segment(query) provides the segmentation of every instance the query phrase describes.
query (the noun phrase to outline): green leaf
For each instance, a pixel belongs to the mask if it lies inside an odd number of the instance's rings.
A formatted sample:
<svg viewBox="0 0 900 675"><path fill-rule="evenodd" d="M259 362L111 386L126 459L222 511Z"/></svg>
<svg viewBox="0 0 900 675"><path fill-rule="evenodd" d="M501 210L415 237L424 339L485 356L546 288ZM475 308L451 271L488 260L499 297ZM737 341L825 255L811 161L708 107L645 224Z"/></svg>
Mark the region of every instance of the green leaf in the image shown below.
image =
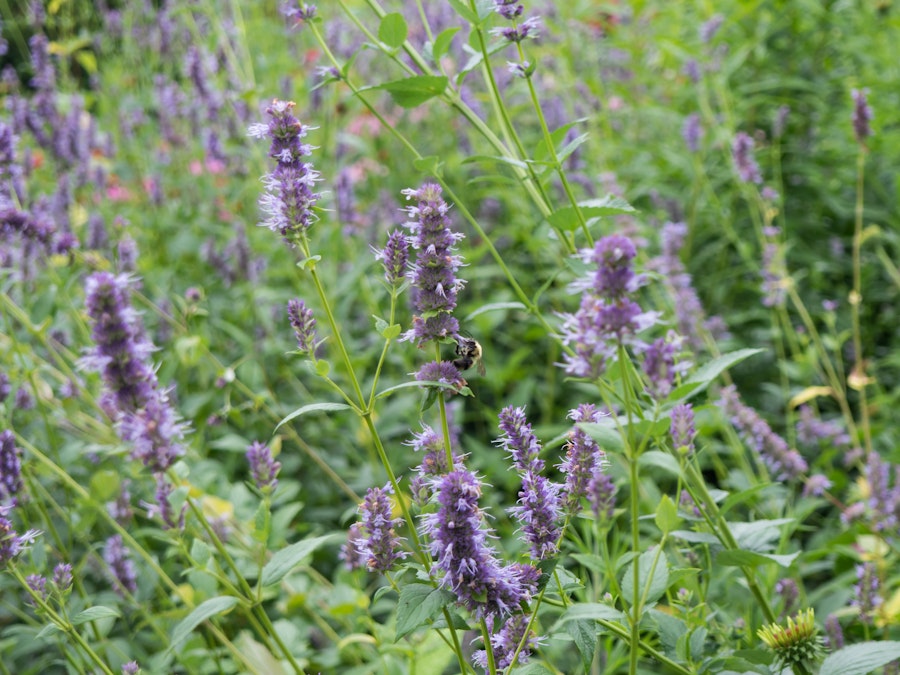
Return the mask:
<svg viewBox="0 0 900 675"><path fill-rule="evenodd" d="M418 628L426 625L439 614L444 606L452 604L454 595L442 589L436 589L426 584L409 584L401 589L397 610L397 634L395 639L398 641Z"/></svg>
<svg viewBox="0 0 900 675"><path fill-rule="evenodd" d="M491 303L483 305L466 316L464 320L468 321L482 314L495 311L508 310L520 310L527 311L527 307L520 302L499 302L497 303Z"/></svg>
<svg viewBox="0 0 900 675"><path fill-rule="evenodd" d="M569 621L584 620L598 620L621 621L625 621L625 615L620 611L608 605L601 603L578 603L569 608L556 622L551 632Z"/></svg>
<svg viewBox="0 0 900 675"><path fill-rule="evenodd" d="M276 584L304 559L311 554L322 545L335 537L342 537L342 535L326 535L300 541L276 552L262 570L261 584L265 586Z"/></svg>
<svg viewBox="0 0 900 675"><path fill-rule="evenodd" d="M698 532L692 531L679 530L671 532L671 536L678 538L691 543L716 544L720 543L719 539L713 534L706 532Z"/></svg>
<svg viewBox="0 0 900 675"><path fill-rule="evenodd" d="M668 495L663 495L657 508L655 514L655 521L658 528L665 534L667 534L680 524L682 519L678 515L677 507Z"/></svg>
<svg viewBox="0 0 900 675"><path fill-rule="evenodd" d="M241 631L236 640L235 643L243 658L247 660L254 668L253 672L264 673L267 675L286 675L286 672L277 658L262 644L253 639L248 631Z"/></svg>
<svg viewBox="0 0 900 675"><path fill-rule="evenodd" d="M95 606L86 609L74 616L70 622L74 625L79 625L94 620L106 618L117 618L121 616L120 612L114 608L103 606Z"/></svg>
<svg viewBox="0 0 900 675"><path fill-rule="evenodd" d="M743 349L727 353L705 363L670 394L667 400L672 403L686 399L703 390L717 377L725 370L738 363L750 357L766 351L762 349Z"/></svg>
<svg viewBox="0 0 900 675"><path fill-rule="evenodd" d="M648 613L656 623L660 640L668 654L674 654L680 638L687 633L687 626L685 622L679 618L658 610L653 609Z"/></svg>
<svg viewBox="0 0 900 675"><path fill-rule="evenodd" d="M268 541L271 529L271 514L269 505L266 500L261 500L254 517L253 539L262 543Z"/></svg>
<svg viewBox="0 0 900 675"><path fill-rule="evenodd" d="M585 200L577 204L585 219L597 217L635 213L636 209L623 199L613 195L608 195L598 199ZM573 230L580 224L574 206L567 206L559 209L548 216L547 220L556 228L566 230Z"/></svg>
<svg viewBox="0 0 900 675"><path fill-rule="evenodd" d="M677 477L682 477L682 470L677 460L671 455L663 451L653 450L642 454L638 461L640 467L655 467L660 468Z"/></svg>
<svg viewBox="0 0 900 675"><path fill-rule="evenodd" d="M387 91L395 103L405 108L413 108L434 97L441 95L446 89L449 79L445 76L437 76L419 75L397 80L372 87L365 88L365 90L376 89Z"/></svg>
<svg viewBox="0 0 900 675"><path fill-rule="evenodd" d="M315 361L315 371L318 376L323 377L327 377L329 373L331 368L330 364L327 360L321 359Z"/></svg>
<svg viewBox="0 0 900 675"><path fill-rule="evenodd" d="M596 622L586 619L568 621L566 625L566 630L572 638L581 655L585 674L590 672L590 667L597 647L598 631Z"/></svg>
<svg viewBox="0 0 900 675"><path fill-rule="evenodd" d="M436 155L431 155L414 159L413 164L415 169L419 172L437 177L442 176L442 166L443 164Z"/></svg>
<svg viewBox="0 0 900 675"><path fill-rule="evenodd" d="M664 552L659 552L655 548L642 553L638 560L637 569L640 593L644 604L653 603L664 593L668 585L668 560ZM636 600L633 595L633 583L635 571L635 564L633 560L626 569L621 582L622 597L629 605L634 606Z"/></svg>
<svg viewBox="0 0 900 675"><path fill-rule="evenodd" d="M577 425L581 428L599 444L604 450L616 452L624 450L624 445L618 430L614 425L614 421L610 418L603 418L603 421L596 423L580 423Z"/></svg>
<svg viewBox="0 0 900 675"><path fill-rule="evenodd" d="M469 8L466 3L461 0L449 0L449 3L459 15L472 25L476 25L479 24L479 20L478 15Z"/></svg>
<svg viewBox="0 0 900 675"><path fill-rule="evenodd" d="M485 162L489 161L502 163L522 169L527 171L528 164L521 160L515 158L493 155L472 155L465 158L462 163L464 164L468 163Z"/></svg>
<svg viewBox="0 0 900 675"><path fill-rule="evenodd" d="M785 568L789 567L800 554L800 552L788 555L784 555L768 554L744 550L727 550L719 553L716 559L716 563L724 566L737 567L743 566L754 567L761 565L776 563Z"/></svg>
<svg viewBox="0 0 900 675"><path fill-rule="evenodd" d="M388 13L381 20L378 31L378 37L381 42L394 49L401 47L406 40L408 33L407 23L401 13Z"/></svg>
<svg viewBox="0 0 900 675"><path fill-rule="evenodd" d="M750 551L765 552L771 550L773 542L781 537L780 526L794 522L793 518L782 518L780 519L761 520L750 522L729 522L729 528L739 548Z"/></svg>
<svg viewBox="0 0 900 675"><path fill-rule="evenodd" d="M401 328L400 324L392 324L386 327L381 333L384 338L389 341L393 340L399 336L401 332Z"/></svg>
<svg viewBox="0 0 900 675"><path fill-rule="evenodd" d="M819 675L865 675L878 668L900 658L900 641L871 641L848 646L829 655L823 662L819 671Z"/></svg>
<svg viewBox="0 0 900 675"><path fill-rule="evenodd" d="M199 624L234 607L238 602L238 598L231 596L219 596L205 601L198 606L174 628L169 644L165 652L167 654L180 645L193 631Z"/></svg>
<svg viewBox="0 0 900 675"><path fill-rule="evenodd" d="M349 409L352 407L347 404L332 402L323 402L304 406L292 412L278 423L273 431L275 431L283 425L302 415L312 412L320 412L322 411L331 412Z"/></svg>
<svg viewBox="0 0 900 675"><path fill-rule="evenodd" d="M389 325L387 321L376 315L372 315L375 322L375 327L377 331L381 334Z"/></svg>
<svg viewBox="0 0 900 675"><path fill-rule="evenodd" d="M454 36L460 29L460 27L453 27L444 30L436 37L431 48L432 59L436 63L448 52Z"/></svg>

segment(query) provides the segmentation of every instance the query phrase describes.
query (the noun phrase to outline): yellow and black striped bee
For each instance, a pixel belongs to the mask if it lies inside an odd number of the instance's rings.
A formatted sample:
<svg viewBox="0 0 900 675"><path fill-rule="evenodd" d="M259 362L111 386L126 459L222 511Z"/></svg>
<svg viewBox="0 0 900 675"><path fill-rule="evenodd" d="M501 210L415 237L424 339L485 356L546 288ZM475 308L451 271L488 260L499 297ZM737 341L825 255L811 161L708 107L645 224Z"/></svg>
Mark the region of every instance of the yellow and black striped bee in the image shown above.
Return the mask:
<svg viewBox="0 0 900 675"><path fill-rule="evenodd" d="M456 338L456 346L455 353L457 358L453 361L453 365L462 372L476 366L479 375L484 376L486 371L482 359L483 350L481 346L475 339L458 335Z"/></svg>

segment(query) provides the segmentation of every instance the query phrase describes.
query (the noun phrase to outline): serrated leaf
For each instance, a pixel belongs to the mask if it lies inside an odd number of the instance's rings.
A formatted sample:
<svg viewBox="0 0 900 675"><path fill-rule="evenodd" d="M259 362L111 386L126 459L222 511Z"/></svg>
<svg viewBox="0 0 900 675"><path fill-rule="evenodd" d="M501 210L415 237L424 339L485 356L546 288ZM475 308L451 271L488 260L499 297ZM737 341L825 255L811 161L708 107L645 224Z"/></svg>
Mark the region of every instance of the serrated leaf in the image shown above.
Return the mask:
<svg viewBox="0 0 900 675"><path fill-rule="evenodd" d="M52 623L48 623L35 635L35 639L40 639L56 633L62 631L56 624Z"/></svg>
<svg viewBox="0 0 900 675"><path fill-rule="evenodd" d="M396 641L401 639L418 628L426 625L440 613L443 607L452 603L453 595L442 589L436 589L429 585L423 584L409 584L401 589L397 610L397 630Z"/></svg>
<svg viewBox="0 0 900 675"><path fill-rule="evenodd" d="M645 604L653 603L664 593L668 585L668 560L664 552L652 549L643 553L639 558L636 567L634 560L629 564L624 573L620 585L622 592L622 597L630 606L634 606L636 600L633 595L634 589L633 585L635 570L637 569L639 588L639 592Z"/></svg>
<svg viewBox="0 0 900 675"><path fill-rule="evenodd" d="M231 596L219 596L205 601L198 606L174 628L170 641L165 653L168 654L181 644L193 631L199 624L234 607L238 602L238 598Z"/></svg>
<svg viewBox="0 0 900 675"><path fill-rule="evenodd" d="M274 584L279 582L296 566L326 542L333 538L337 535L325 535L300 541L276 552L262 570L261 583L265 586Z"/></svg>
<svg viewBox="0 0 900 675"><path fill-rule="evenodd" d="M106 618L117 618L121 616L120 612L114 608L103 606L95 606L86 609L74 616L70 622L74 625L79 625L89 621Z"/></svg>
<svg viewBox="0 0 900 675"><path fill-rule="evenodd" d="M657 508L655 514L655 522L660 531L667 534L673 530L682 520L678 515L677 507L668 495L663 495Z"/></svg>
<svg viewBox="0 0 900 675"><path fill-rule="evenodd" d="M674 654L677 646L678 640L687 633L687 626L685 622L679 618L658 610L652 609L649 613L656 623L660 640L668 654Z"/></svg>
<svg viewBox="0 0 900 675"><path fill-rule="evenodd" d="M321 403L309 404L298 409L289 414L276 425L275 430L287 423L300 416L313 412L333 412L352 408L348 404L332 402L323 402Z"/></svg>
<svg viewBox="0 0 900 675"><path fill-rule="evenodd" d="M378 332L381 333L389 326L388 322L382 318L376 315L372 315L375 322L375 327Z"/></svg>
<svg viewBox="0 0 900 675"><path fill-rule="evenodd" d="M848 646L829 655L823 662L819 671L819 675L865 675L878 668L900 658L900 641L871 641Z"/></svg>
<svg viewBox="0 0 900 675"><path fill-rule="evenodd" d="M375 89L387 91L395 103L405 108L413 108L434 97L441 95L446 89L449 79L445 76L419 75L378 85L366 89Z"/></svg>
<svg viewBox="0 0 900 675"><path fill-rule="evenodd" d="M719 553L716 559L716 563L725 566L737 567L742 566L755 567L761 565L775 563L785 568L789 567L800 554L800 552L787 555L781 555L761 553L753 551L741 550L727 550Z"/></svg>
<svg viewBox="0 0 900 675"><path fill-rule="evenodd" d="M604 198L586 200L578 203L578 207L585 219L596 217L629 214L637 212L625 199L612 195L606 195ZM580 223L574 206L565 206L548 215L547 220L556 228L566 230L574 230Z"/></svg>
<svg viewBox="0 0 900 675"><path fill-rule="evenodd" d="M406 40L408 33L407 23L401 13L388 13L382 17L378 31L378 39L386 45L394 49L401 47Z"/></svg>
<svg viewBox="0 0 900 675"><path fill-rule="evenodd" d="M582 662L585 674L590 672L590 667L596 650L599 631L595 622L587 619L567 621L566 630L572 638L576 645L582 658Z"/></svg>

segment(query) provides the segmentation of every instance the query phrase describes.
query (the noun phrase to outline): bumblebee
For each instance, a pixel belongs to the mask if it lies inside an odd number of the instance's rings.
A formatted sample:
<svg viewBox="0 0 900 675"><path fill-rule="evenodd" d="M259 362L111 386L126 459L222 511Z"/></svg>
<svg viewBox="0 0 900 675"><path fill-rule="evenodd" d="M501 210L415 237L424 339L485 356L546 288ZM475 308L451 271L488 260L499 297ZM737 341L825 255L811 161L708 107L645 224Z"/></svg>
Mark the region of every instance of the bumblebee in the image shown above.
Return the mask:
<svg viewBox="0 0 900 675"><path fill-rule="evenodd" d="M462 372L476 366L479 375L485 376L485 368L482 361L482 347L477 341L469 337L457 336L455 353L457 358L453 361L453 365Z"/></svg>

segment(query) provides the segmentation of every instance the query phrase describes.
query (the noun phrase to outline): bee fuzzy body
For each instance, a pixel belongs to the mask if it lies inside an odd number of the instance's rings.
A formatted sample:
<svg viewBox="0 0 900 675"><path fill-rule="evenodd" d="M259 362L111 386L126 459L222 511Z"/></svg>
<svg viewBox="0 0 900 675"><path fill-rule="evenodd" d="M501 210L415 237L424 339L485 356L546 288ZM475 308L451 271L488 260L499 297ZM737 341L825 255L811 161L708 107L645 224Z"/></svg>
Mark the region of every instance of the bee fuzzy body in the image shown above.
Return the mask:
<svg viewBox="0 0 900 675"><path fill-rule="evenodd" d="M457 336L456 341L457 343L455 353L457 358L453 360L453 365L462 372L476 366L478 372L481 376L485 376L485 369L481 359L482 355L482 347L477 341L469 337Z"/></svg>

